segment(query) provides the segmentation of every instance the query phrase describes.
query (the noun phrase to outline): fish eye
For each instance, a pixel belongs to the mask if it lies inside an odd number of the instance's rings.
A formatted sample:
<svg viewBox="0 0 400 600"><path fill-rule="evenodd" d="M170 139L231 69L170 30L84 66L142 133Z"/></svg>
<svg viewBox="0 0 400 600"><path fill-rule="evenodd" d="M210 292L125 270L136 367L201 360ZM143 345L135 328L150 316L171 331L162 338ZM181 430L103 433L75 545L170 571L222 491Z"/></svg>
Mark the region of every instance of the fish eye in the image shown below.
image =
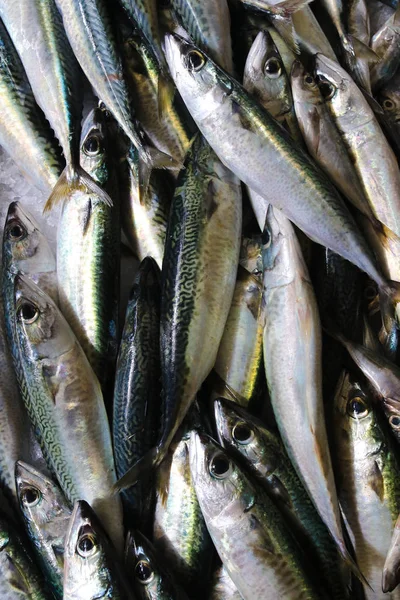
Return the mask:
<svg viewBox="0 0 400 600"><path fill-rule="evenodd" d="M97 544L96 537L91 533L85 533L79 538L77 545L77 551L79 555L83 558L87 558L95 554L97 550Z"/></svg>
<svg viewBox="0 0 400 600"><path fill-rule="evenodd" d="M269 78L274 79L278 78L281 75L282 71L281 64L279 60L275 57L270 57L266 62L264 68L264 72Z"/></svg>
<svg viewBox="0 0 400 600"><path fill-rule="evenodd" d="M205 63L205 59L203 54L196 50L192 50L185 56L185 63L186 67L189 71L193 71L197 72L201 70Z"/></svg>
<svg viewBox="0 0 400 600"><path fill-rule="evenodd" d="M23 322L30 324L34 323L38 318L40 313L38 308L30 302L26 301L19 307L19 314Z"/></svg>
<svg viewBox="0 0 400 600"><path fill-rule="evenodd" d="M389 419L389 423L392 429L399 431L400 429L400 416L396 415L392 415Z"/></svg>
<svg viewBox="0 0 400 600"><path fill-rule="evenodd" d="M154 577L154 573L149 563L145 560L141 560L136 564L135 571L135 577L143 584L147 584L152 581Z"/></svg>
<svg viewBox="0 0 400 600"><path fill-rule="evenodd" d="M272 241L272 237L269 229L267 228L269 227L265 227L261 237L262 244L265 248L269 248L269 245L270 247Z"/></svg>
<svg viewBox="0 0 400 600"><path fill-rule="evenodd" d="M21 494L21 500L23 504L29 507L33 507L37 505L39 502L41 498L41 494L39 490L37 488L33 487L28 487L24 488Z"/></svg>
<svg viewBox="0 0 400 600"><path fill-rule="evenodd" d="M260 269L256 267L252 272L252 273L254 276L258 276L262 275L262 270L260 270Z"/></svg>
<svg viewBox="0 0 400 600"><path fill-rule="evenodd" d="M230 462L224 454L220 452L216 453L210 461L209 470L211 476L217 479L225 479L229 475L231 470L231 466Z"/></svg>
<svg viewBox="0 0 400 600"><path fill-rule="evenodd" d="M18 241L22 239L26 234L26 232L24 228L19 224L17 223L13 223L8 230L8 237L14 241Z"/></svg>
<svg viewBox="0 0 400 600"><path fill-rule="evenodd" d="M242 445L247 445L252 441L254 437L254 433L250 427L244 422L238 422L234 427L232 431L232 436L235 441Z"/></svg>
<svg viewBox="0 0 400 600"><path fill-rule="evenodd" d="M95 156L100 153L101 147L101 143L99 137L96 135L91 135L86 138L86 139L83 144L83 150L86 155L91 156Z"/></svg>
<svg viewBox="0 0 400 600"><path fill-rule="evenodd" d="M371 283L367 285L364 291L364 295L367 300L370 301L374 300L377 295L377 290L376 286L372 283Z"/></svg>
<svg viewBox="0 0 400 600"><path fill-rule="evenodd" d="M395 104L391 99L387 98L382 102L382 106L385 110L390 111L394 109L395 108Z"/></svg>
<svg viewBox="0 0 400 600"><path fill-rule="evenodd" d="M334 86L329 83L323 82L321 82L319 86L320 91L322 96L325 100L329 100L334 96L335 90Z"/></svg>
<svg viewBox="0 0 400 600"><path fill-rule="evenodd" d="M355 419L359 419L364 417L368 415L369 411L368 407L365 402L362 398L357 396L353 398L348 402L347 407L347 411L350 416Z"/></svg>
<svg viewBox="0 0 400 600"><path fill-rule="evenodd" d="M304 78L304 80L307 85L311 85L315 84L315 80L310 74L306 74Z"/></svg>

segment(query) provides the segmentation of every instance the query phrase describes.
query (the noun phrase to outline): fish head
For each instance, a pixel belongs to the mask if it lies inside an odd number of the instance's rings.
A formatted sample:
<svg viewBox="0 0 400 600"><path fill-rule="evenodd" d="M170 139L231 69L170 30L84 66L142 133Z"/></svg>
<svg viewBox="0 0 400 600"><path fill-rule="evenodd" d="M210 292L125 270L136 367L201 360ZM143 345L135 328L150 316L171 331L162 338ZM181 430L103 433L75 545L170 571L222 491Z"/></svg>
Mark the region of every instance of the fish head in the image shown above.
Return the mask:
<svg viewBox="0 0 400 600"><path fill-rule="evenodd" d="M296 103L305 103L313 105L318 105L323 103L323 99L317 82L313 76L304 66L299 60L295 60L292 66L291 77L291 82L294 101Z"/></svg>
<svg viewBox="0 0 400 600"><path fill-rule="evenodd" d="M350 76L339 64L321 54L317 54L315 60L315 70L321 94L327 105L331 107L337 119L345 118L347 119L354 116L355 111L360 110L360 106L355 103L356 99L352 93L355 85Z"/></svg>
<svg viewBox="0 0 400 600"><path fill-rule="evenodd" d="M108 114L106 110L98 107L90 111L83 124L80 142L80 163L83 169L94 177L101 184L106 183L109 178L108 163L109 151L107 121L111 118Z"/></svg>
<svg viewBox="0 0 400 600"><path fill-rule="evenodd" d="M360 447L364 448L369 443L369 439L375 422L371 400L362 388L359 382L355 380L349 372L343 371L339 380L336 391L334 401L334 422L335 430L340 431L343 439L347 439L349 443L356 444Z"/></svg>
<svg viewBox="0 0 400 600"><path fill-rule="evenodd" d="M128 533L126 545L125 562L129 572L132 573L135 586L135 590L139 598L146 598L159 597L156 595L163 591L162 575L158 569L156 563L155 553L149 540L142 534L138 531Z"/></svg>
<svg viewBox="0 0 400 600"><path fill-rule="evenodd" d="M50 359L58 357L68 351L76 344L76 340L71 330L60 311L51 298L46 294L31 280L24 275L18 274L14 281L14 302L16 314L16 327L22 351L34 360L46 358Z"/></svg>
<svg viewBox="0 0 400 600"><path fill-rule="evenodd" d="M171 75L189 111L196 122L201 122L210 115L215 114L220 109L221 99L232 92L232 83L230 78L219 68L213 62L205 53L192 43L177 34L166 34L165 41L165 52Z"/></svg>
<svg viewBox="0 0 400 600"><path fill-rule="evenodd" d="M16 465L15 473L17 493L21 510L30 529L35 531L35 537L39 536L48 544L56 547L57 555L63 552L64 542L71 511L61 490L57 484L31 466L19 460Z"/></svg>
<svg viewBox="0 0 400 600"><path fill-rule="evenodd" d="M21 272L28 275L49 272L56 272L56 267L55 258L47 240L41 231L39 226L33 216L24 209L19 202L12 202L9 207L6 219L3 238L3 263L5 268L13 273Z"/></svg>
<svg viewBox="0 0 400 600"><path fill-rule="evenodd" d="M250 414L241 407L237 406L232 402L223 398L217 398L214 403L214 411L219 441L223 447L228 449L236 455L240 454L258 473L262 472L266 477L273 473L277 466L281 452L278 440L271 432L253 419Z"/></svg>
<svg viewBox="0 0 400 600"><path fill-rule="evenodd" d="M200 506L206 522L219 516L224 522L237 520L241 512L246 512L254 503L254 489L245 477L236 463L222 447L206 435L193 431L190 438L189 451L190 468Z"/></svg>
<svg viewBox="0 0 400 600"><path fill-rule="evenodd" d="M275 118L283 117L291 108L291 95L286 72L280 55L276 47L270 34L266 31L260 31L254 41L247 57L244 74L243 83L245 89L255 97L268 111Z"/></svg>
<svg viewBox="0 0 400 600"><path fill-rule="evenodd" d="M89 600L108 598L112 585L111 575L107 564L106 547L106 536L94 512L86 502L82 500L75 503L66 537L64 557L64 594L68 597Z"/></svg>
<svg viewBox="0 0 400 600"><path fill-rule="evenodd" d="M400 94L398 90L393 90L389 88L387 89L383 89L378 96L378 100L384 112L385 117L388 121L393 122L400 124Z"/></svg>

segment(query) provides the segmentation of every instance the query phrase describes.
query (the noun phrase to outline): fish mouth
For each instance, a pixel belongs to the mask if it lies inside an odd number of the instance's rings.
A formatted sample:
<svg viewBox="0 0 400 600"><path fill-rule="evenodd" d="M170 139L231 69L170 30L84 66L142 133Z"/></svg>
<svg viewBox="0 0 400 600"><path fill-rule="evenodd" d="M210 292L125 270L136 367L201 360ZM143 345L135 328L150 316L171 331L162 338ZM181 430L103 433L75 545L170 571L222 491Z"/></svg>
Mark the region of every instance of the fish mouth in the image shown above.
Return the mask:
<svg viewBox="0 0 400 600"><path fill-rule="evenodd" d="M303 66L299 60L295 60L293 63L291 72L291 76L292 78L296 78L300 77L303 73L304 71Z"/></svg>

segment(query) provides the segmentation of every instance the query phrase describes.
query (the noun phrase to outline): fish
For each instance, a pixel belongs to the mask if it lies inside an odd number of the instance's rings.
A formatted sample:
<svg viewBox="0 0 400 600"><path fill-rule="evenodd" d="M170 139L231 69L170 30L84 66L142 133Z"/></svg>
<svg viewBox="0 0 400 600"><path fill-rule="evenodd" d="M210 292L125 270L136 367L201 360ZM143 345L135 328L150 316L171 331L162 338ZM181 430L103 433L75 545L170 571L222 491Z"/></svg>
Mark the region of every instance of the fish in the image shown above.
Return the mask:
<svg viewBox="0 0 400 600"><path fill-rule="evenodd" d="M230 14L227 0L219 0L217 3L212 0L171 0L172 7L190 38L201 48L210 55L219 66L229 73L233 74L232 42L230 32Z"/></svg>
<svg viewBox="0 0 400 600"><path fill-rule="evenodd" d="M246 61L243 79L243 87L257 99L260 103L278 122L285 124L287 128L295 140L302 141L302 137L297 123L293 105L293 99L287 72L277 48L270 34L265 31L260 31L257 36L251 48Z"/></svg>
<svg viewBox="0 0 400 600"><path fill-rule="evenodd" d="M136 595L139 600L189 600L185 593L176 583L173 578L171 573L164 568L163 564L150 541L139 531L128 532L126 545L125 560L125 564L127 568L132 574L132 579Z"/></svg>
<svg viewBox="0 0 400 600"><path fill-rule="evenodd" d="M295 115L309 153L346 197L362 212L374 222L375 217L369 206L359 179L344 142L334 122L328 107L323 98L317 82L311 73L307 71L300 61L296 61L293 65L291 75L291 83L293 96Z"/></svg>
<svg viewBox="0 0 400 600"><path fill-rule="evenodd" d="M399 578L399 542L400 518L398 517L394 528L389 549L387 553L382 575L382 591L385 593L392 592L397 586L400 583Z"/></svg>
<svg viewBox="0 0 400 600"><path fill-rule="evenodd" d="M94 180L107 189L113 200L112 206L107 205L98 194L78 191L66 194L62 201L57 233L57 265L59 300L60 308L86 355L102 387L106 404L110 403L112 396L112 376L115 365L118 344L119 276L120 233L119 208L116 170L113 160L113 152L105 112L97 108L89 113L83 125L81 140L80 159L81 163Z"/></svg>
<svg viewBox="0 0 400 600"><path fill-rule="evenodd" d="M380 60L374 64L371 70L371 82L375 92L379 89L393 77L400 66L400 5L395 12L373 36L371 42L371 48L376 53Z"/></svg>
<svg viewBox="0 0 400 600"><path fill-rule="evenodd" d="M369 15L370 20L371 34L371 38L394 13L394 8L392 8L380 0L367 0L367 7Z"/></svg>
<svg viewBox="0 0 400 600"><path fill-rule="evenodd" d="M214 557L213 547L199 504L190 472L189 455L187 446L190 436L190 428L184 430L177 437L170 449L167 458L160 466L157 472L156 485L156 502L152 537L154 546L159 556L163 556L163 563L166 568L175 575L177 581L185 590L190 598L203 598L208 584L211 568L211 564Z"/></svg>
<svg viewBox="0 0 400 600"><path fill-rule="evenodd" d="M264 223L269 201L284 212L286 216L313 240L333 250L369 274L382 290L384 296L395 300L397 286L387 282L378 269L366 243L334 187L304 153L296 148L280 126L266 112L261 109L239 84L222 71L200 50L174 33L166 37L166 53L172 76L185 103L202 133L223 163L265 201L253 207L259 223ZM270 168L265 170L265 164L269 164Z"/></svg>
<svg viewBox="0 0 400 600"><path fill-rule="evenodd" d="M212 582L212 590L210 595L209 600L242 600L242 596L238 591L232 580L226 570L222 563L214 572Z"/></svg>
<svg viewBox="0 0 400 600"><path fill-rule="evenodd" d="M120 553L123 545L122 526L122 512L120 498L112 495L112 487L116 479L110 431L105 407L99 383L67 322L53 301L32 281L21 275L16 275L14 287L16 324L20 356L20 366L28 393L24 398L25 404L51 469L55 474L68 502L72 503L78 499L86 499L93 504Z"/></svg>
<svg viewBox="0 0 400 600"><path fill-rule="evenodd" d="M386 595L380 592L382 581L382 573L394 526L399 513L400 492L399 485L399 465L389 439L381 425L375 409L368 394L356 378L344 370L338 384L334 404L332 408L335 471L340 503L353 537L356 560L370 586L364 585L365 600L385 599ZM400 597L400 590L389 597L394 600Z"/></svg>
<svg viewBox="0 0 400 600"><path fill-rule="evenodd" d="M174 98L160 110L160 86L166 87L169 83L147 45L138 34L120 26L122 32L126 78L131 91L132 101L137 117L150 140L158 149L182 162L190 145L191 137L191 129L188 123L189 118L182 102Z"/></svg>
<svg viewBox="0 0 400 600"><path fill-rule="evenodd" d="M366 0L352 0L347 3L346 28L349 35L354 41L355 46L361 42L364 47L362 52L356 52L356 61L353 68L355 81L362 84L362 88L366 91L369 96L372 96L370 73L370 67L378 60L378 56L374 57L373 53L375 49L369 50L371 35L369 13Z"/></svg>
<svg viewBox="0 0 400 600"><path fill-rule="evenodd" d="M141 263L133 284L127 308L124 327L119 347L114 388L113 417L113 443L117 476L120 477L155 444L157 435L157 425L159 409L161 402L160 369L160 328L159 324L161 295L160 286L160 271L155 260L147 256ZM123 493L123 500L126 505L128 514L133 523L145 523L152 501L148 498L150 490L149 483L142 478L136 485Z"/></svg>
<svg viewBox="0 0 400 600"><path fill-rule="evenodd" d="M263 236L263 264L264 268L263 289L264 330L263 339L264 363L269 393L278 428L287 452L300 478L322 520L328 529L345 561L352 564L344 539L325 424L322 391L321 346L321 328L317 304L309 276L294 229L286 217L271 206L268 211Z"/></svg>
<svg viewBox="0 0 400 600"><path fill-rule="evenodd" d="M116 553L100 521L93 510L87 502L80 500L75 502L66 537L64 557L64 591L63 600L100 600L104 599L123 600L134 600L133 593L116 558Z"/></svg>
<svg viewBox="0 0 400 600"><path fill-rule="evenodd" d="M199 389L213 367L228 316L233 295L239 258L242 217L242 197L239 181L219 160L203 137L199 134L194 140L186 159L184 168L179 175L171 210L165 249L162 274L160 336L161 350L161 372L163 395L161 434L156 446L151 450L119 480L115 490L119 491L134 483L143 471L157 466L161 463L172 440L194 400Z"/></svg>
<svg viewBox="0 0 400 600"><path fill-rule="evenodd" d="M36 554L38 561L46 576L46 581L56 598L63 599L63 560L65 539L72 511L59 487L55 482L24 462L18 461L16 465L15 474L20 508L26 528Z"/></svg>
<svg viewBox="0 0 400 600"><path fill-rule="evenodd" d="M0 122L0 144L14 160L26 178L47 195L54 187L64 167L64 163L60 149L52 131L36 101L25 71L18 54L2 21L0 21L0 96L3 109L3 116Z"/></svg>
<svg viewBox="0 0 400 600"><path fill-rule="evenodd" d="M47 200L45 207L49 208L55 203L58 196L66 188L70 188L96 192L107 199L102 190L82 168L79 163L79 142L83 100L82 74L66 35L54 0L34 0L28 3L16 3L11 0L4 0L0 6L0 15L20 57L37 102L45 114L62 147L66 163L66 166Z"/></svg>
<svg viewBox="0 0 400 600"><path fill-rule="evenodd" d="M230 310L213 369L218 376L222 395L226 395L244 407L248 406L255 394L261 371L263 367L262 360L263 319L261 307L262 301L262 283L244 269L239 267L235 289ZM218 390L214 390L214 395Z"/></svg>
<svg viewBox="0 0 400 600"><path fill-rule="evenodd" d="M45 586L43 575L41 574L28 551L27 545L24 539L19 535L18 531L7 516L2 513L0 517L0 597L4 600L53 600L52 594Z"/></svg>
<svg viewBox="0 0 400 600"><path fill-rule="evenodd" d="M251 483L245 473L231 457L210 438L193 431L189 445L191 471L197 495L209 532L220 557L228 573L244 600L251 600L257 598L314 599L321 598L304 571L297 548L278 510L269 498Z"/></svg>
<svg viewBox="0 0 400 600"><path fill-rule="evenodd" d="M349 35L344 22L344 7L343 0L322 0L321 3L334 26L339 37L344 62L349 70L354 72L356 65L357 58L353 40Z"/></svg>
<svg viewBox="0 0 400 600"><path fill-rule="evenodd" d="M139 178L139 185L143 194L146 190L150 174L151 168L180 168L173 159L154 148L148 142L142 129L132 114L130 100L124 76L121 56L113 32L109 11L104 0L55 0L61 14L65 30L73 50L82 69L95 92L115 118L122 130L138 150L141 160Z"/></svg>

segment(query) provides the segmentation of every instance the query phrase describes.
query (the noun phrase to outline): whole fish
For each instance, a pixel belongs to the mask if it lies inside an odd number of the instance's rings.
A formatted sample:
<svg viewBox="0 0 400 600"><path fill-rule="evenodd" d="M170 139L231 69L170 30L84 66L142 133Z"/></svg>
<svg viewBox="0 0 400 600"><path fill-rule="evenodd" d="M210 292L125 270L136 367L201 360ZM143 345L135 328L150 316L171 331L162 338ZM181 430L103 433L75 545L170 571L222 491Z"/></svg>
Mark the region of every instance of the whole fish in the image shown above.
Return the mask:
<svg viewBox="0 0 400 600"><path fill-rule="evenodd" d="M394 528L390 545L386 558L383 570L382 579L382 588L383 592L392 592L400 582L400 574L399 570L400 564L400 517L398 517Z"/></svg>
<svg viewBox="0 0 400 600"><path fill-rule="evenodd" d="M209 531L221 559L231 578L244 600L252 600L256 598L273 599L315 599L320 597L309 581L303 569L297 548L278 510L269 498L252 484L245 474L231 458L211 439L193 432L190 443L190 465L197 495Z"/></svg>
<svg viewBox="0 0 400 600"><path fill-rule="evenodd" d="M210 595L209 600L242 600L242 597L229 575L224 566L220 565L214 572L212 582L212 590Z"/></svg>
<svg viewBox="0 0 400 600"><path fill-rule="evenodd" d="M117 560L115 550L95 513L85 501L76 501L70 521L65 542L64 565L64 591L63 600L134 600L134 596L127 583Z"/></svg>
<svg viewBox="0 0 400 600"><path fill-rule="evenodd" d="M112 487L115 481L115 473L110 430L99 383L72 331L54 302L32 282L25 277L17 275L15 279L15 311L17 316L16 325L19 345L20 361L28 394L24 399L51 468L55 474L67 499L71 503L80 498L86 498L94 506L118 549L122 550L122 513L120 499L112 494Z"/></svg>
<svg viewBox="0 0 400 600"><path fill-rule="evenodd" d="M145 193L141 195L139 183L140 160L138 152L132 143L124 153L124 157L121 161L120 170L121 218L122 228L130 246L140 261L149 256L153 257L161 269L163 260L168 220L173 190L171 183L161 172L155 171L151 173L149 184Z"/></svg>
<svg viewBox="0 0 400 600"><path fill-rule="evenodd" d="M279 122L286 124L294 139L302 141L301 134L298 127L294 111L289 79L280 55L269 33L265 31L260 31L251 48L247 58L244 72L243 83L245 89L254 96L267 111Z"/></svg>
<svg viewBox="0 0 400 600"><path fill-rule="evenodd" d="M59 486L50 479L26 463L18 461L16 465L15 475L20 507L24 522L41 567L46 575L46 580L56 598L63 599L63 582L64 546L65 538L72 512Z"/></svg>
<svg viewBox="0 0 400 600"><path fill-rule="evenodd" d="M392 78L400 67L400 5L393 15L373 36L371 42L371 48L376 53L380 60L374 65L371 71L371 82L375 91L380 88Z"/></svg>
<svg viewBox="0 0 400 600"><path fill-rule="evenodd" d="M192 40L201 48L210 55L217 64L229 73L233 74L232 43L230 33L230 15L227 0L219 0L217 3L212 0L171 0L172 5L182 24Z"/></svg>
<svg viewBox="0 0 400 600"><path fill-rule="evenodd" d="M264 221L269 201L277 207L313 240L326 246L349 260L368 273L383 290L387 290L390 296L396 296L397 292L389 291L387 282L377 269L368 247L334 188L326 178L302 152L297 150L279 125L253 101L240 85L224 73L201 51L174 33L166 37L166 54L173 78L192 116L214 150L227 166L265 201L258 206L253 206L259 222ZM267 163L271 168L265 169Z"/></svg>
<svg viewBox="0 0 400 600"><path fill-rule="evenodd" d="M46 588L42 576L31 557L28 553L25 540L21 539L8 517L3 514L0 517L0 597L4 600L53 600L53 596Z"/></svg>
<svg viewBox="0 0 400 600"><path fill-rule="evenodd" d="M58 226L57 245L57 265L60 308L78 340L102 386L107 406L112 392L110 384L115 363L117 351L119 287L119 264L120 236L118 191L116 187L116 174L113 162L111 144L106 117L103 110L95 109L88 114L83 126L80 151L81 163L94 180L107 189L113 200L113 206L108 206L98 194L77 191L66 195L63 199L62 208Z"/></svg>
<svg viewBox="0 0 400 600"><path fill-rule="evenodd" d="M383 110L383 121L380 123L383 125L385 132L389 139L399 161L400 159L400 68L391 80L379 90L377 98Z"/></svg>
<svg viewBox="0 0 400 600"><path fill-rule="evenodd" d="M143 260L135 278L127 308L124 328L120 344L117 362L114 389L113 424L113 441L117 476L121 476L155 444L157 432L157 418L161 401L159 333L160 305L160 274L158 266L152 258L148 257ZM127 514L133 522L142 523L149 512L149 504L153 504L147 496L146 481L142 478L135 486L124 492L123 497L127 506Z"/></svg>
<svg viewBox="0 0 400 600"><path fill-rule="evenodd" d="M374 218L365 196L359 179L344 143L325 102L315 79L300 62L296 61L293 65L291 76L291 81L295 113L302 134L308 150L310 154L348 199L361 211L369 217Z"/></svg>
<svg viewBox="0 0 400 600"><path fill-rule="evenodd" d="M333 423L335 455L335 468L338 493L342 509L354 538L354 546L357 562L369 585L364 585L365 600L378 600L386 598L386 594L380 592L382 583L382 572L389 547L394 526L399 513L400 503L400 476L399 467L393 449L380 425L379 420L369 398L357 381L344 371L338 385L334 406ZM388 596L393 600L400 598L400 590Z"/></svg>
<svg viewBox="0 0 400 600"><path fill-rule="evenodd" d="M326 102L334 118L335 123L347 148L361 182L366 198L376 218L399 237L400 231L400 221L399 217L400 201L400 174L397 161L368 103L361 92L348 74L337 64L318 54L316 61L316 72L321 82L328 84ZM375 158L371 163L372 154Z"/></svg>
<svg viewBox="0 0 400 600"><path fill-rule="evenodd" d="M167 86L167 82L163 73L147 44L136 34L125 28L119 27L123 32L123 41L125 70L127 81L131 88L132 101L137 117L152 143L160 150L174 157L178 160L183 161L190 144L190 130L186 123L187 117L174 99L160 109L160 86Z"/></svg>
<svg viewBox="0 0 400 600"><path fill-rule="evenodd" d="M176 167L176 163L169 157L147 144L142 128L133 117L128 92L123 73L122 62L113 32L108 8L104 0L56 0L57 6L61 14L66 32L71 45L81 67L96 93L113 115L123 131L137 149L141 158L139 180L140 188L144 192L147 187L151 168Z"/></svg>
<svg viewBox="0 0 400 600"><path fill-rule="evenodd" d="M153 537L153 543L159 555L163 557L165 567L175 574L177 580L184 588L191 597L203 598L210 573L212 560L214 555L212 543L206 527L196 494L190 471L189 458L187 444L190 436L189 432L184 431L180 437L173 444L166 459L160 466L157 473L156 494L157 494L154 520Z"/></svg>
<svg viewBox="0 0 400 600"><path fill-rule="evenodd" d="M322 391L321 347L321 329L317 304L307 269L292 225L280 212L271 206L268 210L264 232L263 260L264 270L264 281L263 302L265 319L263 348L265 369L270 397L278 427L287 452L300 478L322 520L327 527L345 560L351 562L344 540L325 425Z"/></svg>
<svg viewBox="0 0 400 600"><path fill-rule="evenodd" d="M52 132L41 110L36 103L29 81L17 52L2 22L0 20L0 97L3 110L3 116L0 120L0 143L16 162L23 173L35 186L47 193L51 191L56 183L63 169L64 165L60 150Z"/></svg>
<svg viewBox="0 0 400 600"><path fill-rule="evenodd" d="M135 593L139 600L187 600L187 596L172 578L172 574L166 571L163 564L149 540L142 534L138 531L128 533L126 546L125 563L127 570L131 575L133 582Z"/></svg>
<svg viewBox="0 0 400 600"><path fill-rule="evenodd" d="M214 366L214 371L218 375L222 390L220 392L243 406L248 406L255 393L257 384L262 366L262 354L263 320L261 307L262 297L262 284L252 275L239 266L235 289L230 310Z"/></svg>
<svg viewBox="0 0 400 600"><path fill-rule="evenodd" d="M161 368L163 395L163 404L161 436L156 446L149 452L118 482L117 490L131 485L146 468L157 466L164 458L169 445L193 402L201 385L209 374L214 364L227 319L234 290L239 256L242 213L240 182L219 160L200 133L194 140L186 160L184 169L179 175L172 205L163 264L160 335L161 345Z"/></svg>
<svg viewBox="0 0 400 600"><path fill-rule="evenodd" d="M79 143L83 96L83 83L80 69L67 38L54 0L34 0L30 2L15 2L11 0L3 0L0 4L0 15L21 59L37 102L44 112L62 147L67 166L47 202L47 208L51 207L68 188L95 191L105 197L103 191L79 165Z"/></svg>

